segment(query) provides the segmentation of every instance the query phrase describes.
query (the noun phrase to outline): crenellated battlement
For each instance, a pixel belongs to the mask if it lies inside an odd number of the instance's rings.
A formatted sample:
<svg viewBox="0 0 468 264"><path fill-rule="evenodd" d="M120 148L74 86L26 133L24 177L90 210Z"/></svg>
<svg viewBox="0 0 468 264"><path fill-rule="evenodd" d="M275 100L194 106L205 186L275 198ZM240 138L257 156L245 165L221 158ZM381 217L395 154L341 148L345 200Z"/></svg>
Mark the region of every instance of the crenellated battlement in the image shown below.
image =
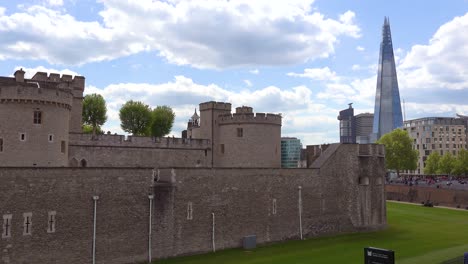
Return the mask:
<svg viewBox="0 0 468 264"><path fill-rule="evenodd" d="M200 111L208 110L215 109L213 110L218 110L231 111L231 105L230 103L218 102L212 101L208 101L210 102L201 103L199 106Z"/></svg>
<svg viewBox="0 0 468 264"><path fill-rule="evenodd" d="M72 102L73 96L71 89L60 88L56 86L52 85L42 85L42 87L40 83L27 81L23 83L10 82L12 83L6 83L6 85L0 85L0 103L34 103L55 104L71 109Z"/></svg>
<svg viewBox="0 0 468 264"><path fill-rule="evenodd" d="M210 146L210 140L206 139L197 139L179 138L165 137L159 138L155 137L133 136L118 135L106 134L96 135L77 133L70 133L69 138L70 145L87 146L115 147L138 148L174 148L185 149L189 148L196 149L208 149Z"/></svg>
<svg viewBox="0 0 468 264"><path fill-rule="evenodd" d="M218 120L220 125L226 124L241 123L249 123L264 124L281 125L282 120L282 116L277 114L267 113L234 113L232 114L219 115Z"/></svg>
<svg viewBox="0 0 468 264"><path fill-rule="evenodd" d="M68 88L79 89L84 90L85 82L85 78L82 76L78 76L72 77L71 75L63 74L61 77L60 74L54 73L50 73L48 76L48 73L44 72L37 72L31 79L31 81L34 81L46 83L46 82L59 83L60 88Z"/></svg>

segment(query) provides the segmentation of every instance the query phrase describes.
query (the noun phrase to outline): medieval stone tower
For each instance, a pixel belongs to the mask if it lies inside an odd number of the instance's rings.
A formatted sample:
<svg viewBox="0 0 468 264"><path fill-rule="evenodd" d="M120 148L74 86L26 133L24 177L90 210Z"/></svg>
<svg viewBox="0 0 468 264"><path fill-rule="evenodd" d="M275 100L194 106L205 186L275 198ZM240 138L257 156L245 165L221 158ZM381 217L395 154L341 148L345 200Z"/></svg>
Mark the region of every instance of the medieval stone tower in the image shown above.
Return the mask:
<svg viewBox="0 0 468 264"><path fill-rule="evenodd" d="M0 160L2 166L68 166L68 145L70 132L81 132L82 101L85 81L84 77L78 76L73 78L69 75L50 74L38 72L30 79L23 78L25 73L22 69L15 72L14 78L0 77Z"/></svg>
<svg viewBox="0 0 468 264"><path fill-rule="evenodd" d="M231 104L220 102L206 102L200 104L200 121L196 120L191 120L187 134L189 138L211 139L211 166L216 167L251 167L280 168L281 164L281 116L276 114L254 113L252 108L247 106L237 107L235 113L231 113Z"/></svg>

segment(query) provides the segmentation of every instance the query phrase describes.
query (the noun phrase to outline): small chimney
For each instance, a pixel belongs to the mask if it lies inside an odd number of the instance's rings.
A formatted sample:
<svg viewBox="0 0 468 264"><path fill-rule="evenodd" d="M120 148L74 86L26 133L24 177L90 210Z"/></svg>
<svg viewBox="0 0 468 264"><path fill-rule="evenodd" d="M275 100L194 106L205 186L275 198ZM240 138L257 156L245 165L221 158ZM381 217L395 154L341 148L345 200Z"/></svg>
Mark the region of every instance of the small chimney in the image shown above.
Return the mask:
<svg viewBox="0 0 468 264"><path fill-rule="evenodd" d="M19 70L15 71L14 75L16 80L16 82L24 82L24 80L25 70L24 72L22 68Z"/></svg>

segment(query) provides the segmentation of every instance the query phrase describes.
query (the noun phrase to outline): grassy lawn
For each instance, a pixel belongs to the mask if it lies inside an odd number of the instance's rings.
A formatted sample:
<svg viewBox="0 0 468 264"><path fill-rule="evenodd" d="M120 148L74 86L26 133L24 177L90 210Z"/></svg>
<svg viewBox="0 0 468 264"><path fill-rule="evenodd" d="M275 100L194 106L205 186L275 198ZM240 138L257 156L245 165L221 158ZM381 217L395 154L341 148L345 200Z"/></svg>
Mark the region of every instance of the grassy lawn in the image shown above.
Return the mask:
<svg viewBox="0 0 468 264"><path fill-rule="evenodd" d="M154 263L163 264L183 263L188 264L216 264L243 263L247 264L276 263L298 263L338 264L342 263L351 264L363 264L363 248L369 246L391 249L395 251L396 263L401 264L414 264L418 263L425 264L438 263L461 255L468 250L468 211L461 211L439 208L432 208L391 202L387 202L387 213L389 226L386 230L378 232L342 235L331 237L318 238L301 241L292 241L258 248L250 252L246 252L240 249L225 250L219 252L195 256L177 258L159 261Z"/></svg>

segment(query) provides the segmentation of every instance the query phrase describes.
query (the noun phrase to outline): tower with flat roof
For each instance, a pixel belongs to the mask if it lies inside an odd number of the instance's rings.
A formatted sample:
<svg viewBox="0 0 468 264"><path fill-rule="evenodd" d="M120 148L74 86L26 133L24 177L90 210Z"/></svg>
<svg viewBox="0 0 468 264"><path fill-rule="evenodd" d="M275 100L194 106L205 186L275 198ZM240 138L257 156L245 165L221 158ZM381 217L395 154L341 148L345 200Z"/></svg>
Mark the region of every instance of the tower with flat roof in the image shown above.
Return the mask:
<svg viewBox="0 0 468 264"><path fill-rule="evenodd" d="M385 17L382 33L382 41L380 45L380 51L375 101L375 108L374 113L372 141L375 141L385 134L395 129L403 126L403 122L398 83L391 35L389 18Z"/></svg>

